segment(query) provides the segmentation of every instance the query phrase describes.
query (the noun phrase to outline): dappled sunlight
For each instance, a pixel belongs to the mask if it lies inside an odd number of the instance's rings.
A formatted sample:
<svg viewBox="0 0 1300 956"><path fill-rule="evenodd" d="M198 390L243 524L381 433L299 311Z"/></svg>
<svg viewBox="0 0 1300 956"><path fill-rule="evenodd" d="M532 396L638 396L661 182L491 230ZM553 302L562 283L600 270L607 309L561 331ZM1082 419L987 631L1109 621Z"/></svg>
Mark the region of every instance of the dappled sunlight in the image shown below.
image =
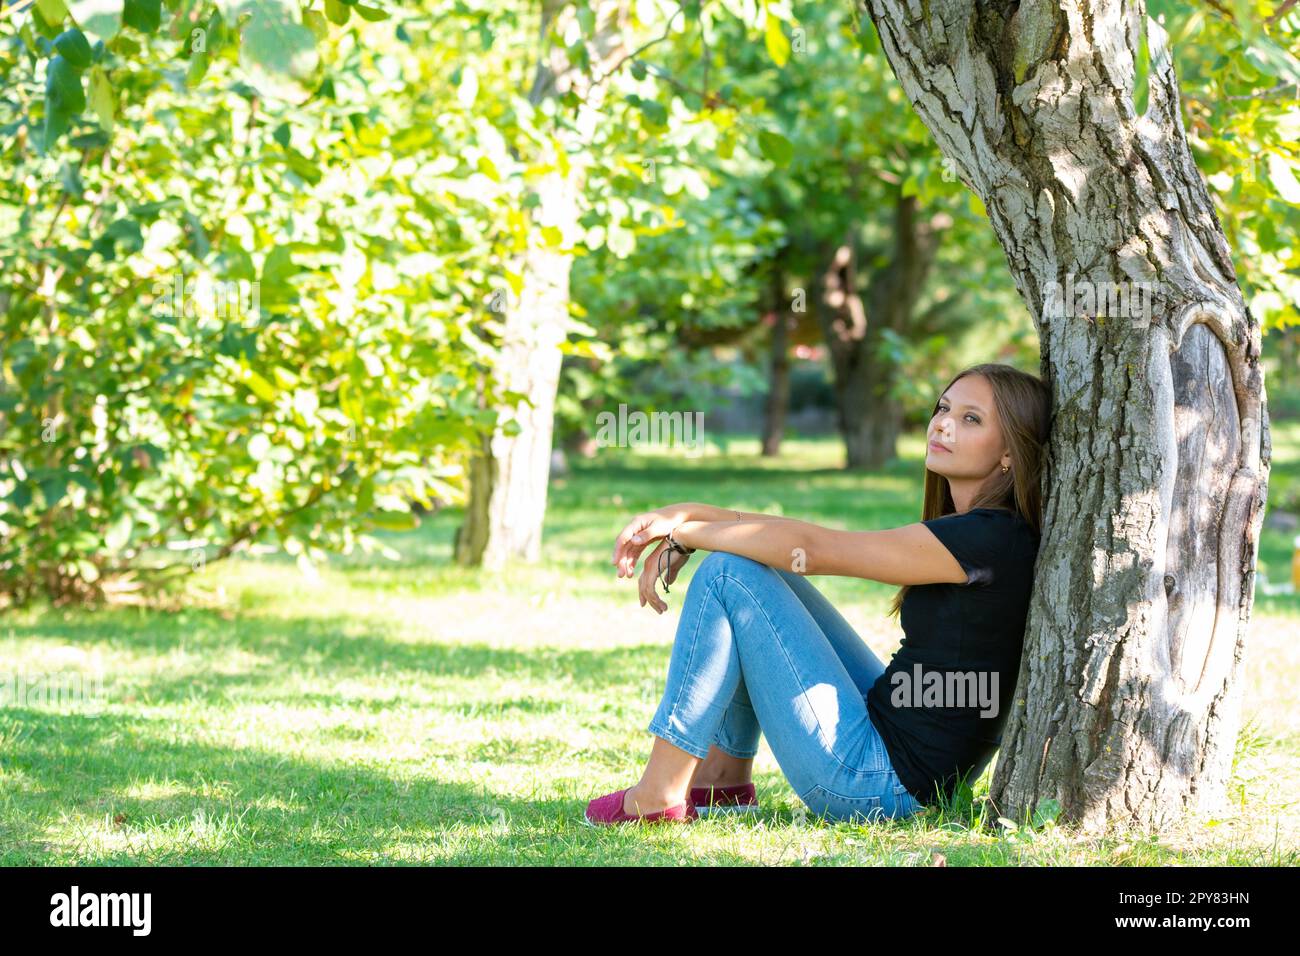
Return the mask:
<svg viewBox="0 0 1300 956"><path fill-rule="evenodd" d="M1275 616L1256 613L1252 617L1244 661L1243 721L1253 717L1267 734L1293 740L1293 751L1300 750L1300 709L1297 705L1297 684L1300 680L1300 618Z"/></svg>
<svg viewBox="0 0 1300 956"><path fill-rule="evenodd" d="M806 688L801 697L795 701L797 713L804 718L806 730L813 733L820 729L826 740L826 746L833 751L837 743L840 718L839 692L833 684L819 683Z"/></svg>
<svg viewBox="0 0 1300 956"><path fill-rule="evenodd" d="M681 609L697 559L673 587L663 616L637 604L636 585L603 564L628 507L605 504L597 511L577 486L551 516L577 540L591 540L594 562L575 565L565 544L538 565L479 575L419 557L390 568L326 567L314 586L290 562L249 560L216 563L194 577L209 598L182 612L13 613L0 637L0 653L22 670L103 672L108 697L97 715L37 706L0 712L0 833L5 862L293 863L585 863L610 858L643 863L862 863L928 867L938 853L951 865L1024 863L1130 865L1165 861L1175 851L1198 861L1249 857L1296 836L1286 817L1300 766L1300 717L1292 692L1300 667L1294 612L1257 610L1246 657L1244 708L1263 736L1237 768L1236 809L1158 842L1086 840L1047 830L1027 844L938 812L886 825L800 823L798 800L763 738L753 767L764 809L759 819L703 821L688 832L593 835L575 822L587 799L635 783L654 740L645 729L660 700ZM865 496L840 472L799 478L799 494L851 526L905 524L920 512L915 502L883 490ZM903 634L885 612L896 588L848 578L813 579L878 657L888 662ZM806 718L834 738L842 710L833 686L809 688ZM679 500L708 498L718 482L708 475L665 490ZM449 513L429 518L417 533L424 542L445 541L458 517ZM601 471L576 481L605 486ZM974 785L977 798L987 792L988 772Z"/></svg>

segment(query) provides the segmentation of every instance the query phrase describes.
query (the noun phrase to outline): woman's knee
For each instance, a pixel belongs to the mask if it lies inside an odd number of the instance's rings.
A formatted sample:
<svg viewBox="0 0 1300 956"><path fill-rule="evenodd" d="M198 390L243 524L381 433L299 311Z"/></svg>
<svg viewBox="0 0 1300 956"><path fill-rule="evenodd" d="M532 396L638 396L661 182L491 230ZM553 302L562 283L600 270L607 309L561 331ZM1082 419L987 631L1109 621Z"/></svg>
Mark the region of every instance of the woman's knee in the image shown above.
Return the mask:
<svg viewBox="0 0 1300 956"><path fill-rule="evenodd" d="M699 570L703 571L707 569L712 572L724 570L733 571L751 571L755 569L773 570L766 565L747 557L729 552L717 551L709 554L701 564Z"/></svg>
<svg viewBox="0 0 1300 956"><path fill-rule="evenodd" d="M792 571L780 568L773 568L774 571L794 589L798 587L798 582L806 580L803 576Z"/></svg>

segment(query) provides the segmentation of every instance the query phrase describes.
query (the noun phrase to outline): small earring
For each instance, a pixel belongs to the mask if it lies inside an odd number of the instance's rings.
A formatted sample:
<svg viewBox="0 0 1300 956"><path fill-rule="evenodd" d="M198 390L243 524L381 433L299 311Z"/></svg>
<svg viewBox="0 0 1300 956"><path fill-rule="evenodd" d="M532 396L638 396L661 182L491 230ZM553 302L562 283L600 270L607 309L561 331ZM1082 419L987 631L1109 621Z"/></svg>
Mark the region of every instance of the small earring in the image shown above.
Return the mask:
<svg viewBox="0 0 1300 956"><path fill-rule="evenodd" d="M1004 474L1008 472L1009 468L1008 466L1003 466L1002 469L1002 473Z"/></svg>

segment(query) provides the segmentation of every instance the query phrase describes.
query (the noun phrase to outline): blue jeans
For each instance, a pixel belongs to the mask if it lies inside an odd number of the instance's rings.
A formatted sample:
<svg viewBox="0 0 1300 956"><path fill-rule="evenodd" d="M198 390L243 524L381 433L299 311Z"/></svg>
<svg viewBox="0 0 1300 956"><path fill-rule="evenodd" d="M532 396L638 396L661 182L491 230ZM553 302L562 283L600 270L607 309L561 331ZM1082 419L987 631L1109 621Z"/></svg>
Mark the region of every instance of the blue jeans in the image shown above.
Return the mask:
<svg viewBox="0 0 1300 956"><path fill-rule="evenodd" d="M740 759L756 756L761 728L780 767L803 803L815 814L833 820L873 820L908 817L923 807L897 777L880 735L869 718L864 698L885 667L829 602L805 577L727 552L710 552L692 577L676 633L664 696L647 729L653 734L702 759L712 745Z"/></svg>

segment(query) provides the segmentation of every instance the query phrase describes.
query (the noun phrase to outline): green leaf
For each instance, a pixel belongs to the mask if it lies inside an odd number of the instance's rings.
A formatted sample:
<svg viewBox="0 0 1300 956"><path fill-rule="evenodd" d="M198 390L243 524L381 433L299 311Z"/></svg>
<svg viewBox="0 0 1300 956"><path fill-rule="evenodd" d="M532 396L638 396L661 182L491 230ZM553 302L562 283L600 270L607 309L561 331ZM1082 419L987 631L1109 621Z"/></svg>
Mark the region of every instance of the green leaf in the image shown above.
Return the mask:
<svg viewBox="0 0 1300 956"><path fill-rule="evenodd" d="M115 109L111 86L102 68L97 66L92 69L90 76L89 103L92 110L96 115L102 128L107 132L113 130Z"/></svg>
<svg viewBox="0 0 1300 956"><path fill-rule="evenodd" d="M46 22L53 25L61 24L68 14L68 10L63 0L36 0L36 7Z"/></svg>
<svg viewBox="0 0 1300 956"><path fill-rule="evenodd" d="M273 367L272 372L274 378L277 383L283 389L290 390L298 387L301 383L301 379L292 370L278 365Z"/></svg>
<svg viewBox="0 0 1300 956"><path fill-rule="evenodd" d="M207 23L206 45L208 53L212 53L225 45L227 37L226 25L220 9L214 9Z"/></svg>
<svg viewBox="0 0 1300 956"><path fill-rule="evenodd" d="M253 64L273 74L296 76L306 75L316 67L316 41L312 32L297 21L297 5L289 0L245 0L238 10L252 15L244 27L240 48L241 62L246 58Z"/></svg>
<svg viewBox="0 0 1300 956"><path fill-rule="evenodd" d="M208 52L204 51L192 54L186 76L186 85L190 88L195 87L205 76L210 64L210 58Z"/></svg>
<svg viewBox="0 0 1300 956"><path fill-rule="evenodd" d="M51 147L68 129L71 114L56 104L46 103L41 152L47 155Z"/></svg>
<svg viewBox="0 0 1300 956"><path fill-rule="evenodd" d="M766 18L765 43L767 51L778 67L782 67L788 62L790 54L790 44L781 27L781 21L768 9Z"/></svg>
<svg viewBox="0 0 1300 956"><path fill-rule="evenodd" d="M325 13L329 20L337 25L341 26L346 24L350 15L351 7L338 0L325 0Z"/></svg>
<svg viewBox="0 0 1300 956"><path fill-rule="evenodd" d="M124 0L122 19L123 24L130 26L145 34L153 34L158 28L161 21L161 0Z"/></svg>
<svg viewBox="0 0 1300 956"><path fill-rule="evenodd" d="M389 13L385 10L367 6L357 3L354 7L355 11L364 19L372 22L385 20L389 18Z"/></svg>
<svg viewBox="0 0 1300 956"><path fill-rule="evenodd" d="M1042 827L1045 823L1056 820L1061 811L1061 805L1057 800L1049 798L1040 801L1036 804L1032 819L1032 824L1035 829Z"/></svg>
<svg viewBox="0 0 1300 956"><path fill-rule="evenodd" d="M25 482L18 482L8 497L18 511L24 511L30 506L32 499L31 489L29 483Z"/></svg>
<svg viewBox="0 0 1300 956"><path fill-rule="evenodd" d="M45 123L41 151L47 154L51 146L67 131L72 118L86 108L86 92L82 90L81 75L60 55L53 58L45 69Z"/></svg>
<svg viewBox="0 0 1300 956"><path fill-rule="evenodd" d="M317 165L311 160L295 150L289 149L284 152L287 166L305 181L313 185L320 183L322 176Z"/></svg>
<svg viewBox="0 0 1300 956"><path fill-rule="evenodd" d="M265 378L249 368L245 373L244 382L256 396L267 402L274 402L277 396L276 390Z"/></svg>
<svg viewBox="0 0 1300 956"><path fill-rule="evenodd" d="M100 494L100 487L92 476L82 472L74 472L69 475L72 482L85 489L88 493L96 495Z"/></svg>
<svg viewBox="0 0 1300 956"><path fill-rule="evenodd" d="M60 503L66 497L69 480L67 473L58 473L40 481L40 485L47 507L52 507Z"/></svg>
<svg viewBox="0 0 1300 956"><path fill-rule="evenodd" d="M263 266L261 278L261 282L274 284L287 281L291 277L301 271L301 267L292 260L292 250L287 244L277 244L268 253Z"/></svg>
<svg viewBox="0 0 1300 956"><path fill-rule="evenodd" d="M657 101L636 97L636 103L651 124L659 126L666 126L668 121L667 109Z"/></svg>
<svg viewBox="0 0 1300 956"><path fill-rule="evenodd" d="M27 22L22 25L19 30L19 36L27 50L34 56L39 56L43 53L36 44L35 35L31 22ZM33 17L34 20L39 17L39 11Z"/></svg>
<svg viewBox="0 0 1300 956"><path fill-rule="evenodd" d="M86 103L81 74L61 55L57 55L49 61L46 80L47 108L51 99L61 110L71 114L80 113L85 107Z"/></svg>
<svg viewBox="0 0 1300 956"><path fill-rule="evenodd" d="M759 146L761 151L766 158L777 166L784 167L790 163L794 155L794 147L786 137L779 133L767 130L759 130Z"/></svg>
<svg viewBox="0 0 1300 956"><path fill-rule="evenodd" d="M70 65L80 70L90 66L92 59L91 47L82 31L74 27L59 35L54 42L54 46Z"/></svg>
<svg viewBox="0 0 1300 956"><path fill-rule="evenodd" d="M108 41L107 48L116 54L127 57L135 57L141 50L140 43L126 33L119 32Z"/></svg>
<svg viewBox="0 0 1300 956"><path fill-rule="evenodd" d="M1256 37L1246 51L1246 59L1258 69L1287 83L1300 83L1300 61L1292 54L1261 33Z"/></svg>
<svg viewBox="0 0 1300 956"><path fill-rule="evenodd" d="M729 128L720 135L718 142L717 149L719 157L723 159L729 159L733 157L737 142L737 137L734 128Z"/></svg>
<svg viewBox="0 0 1300 956"><path fill-rule="evenodd" d="M322 41L328 39L329 33L329 27L325 17L320 12L313 10L308 10L303 12L303 24L311 31L318 41Z"/></svg>
<svg viewBox="0 0 1300 956"><path fill-rule="evenodd" d="M59 185L64 187L64 193L73 196L78 196L86 193L86 185L82 182L81 171L71 163L65 163L59 171ZM78 332L85 332L85 329L78 329Z"/></svg>

